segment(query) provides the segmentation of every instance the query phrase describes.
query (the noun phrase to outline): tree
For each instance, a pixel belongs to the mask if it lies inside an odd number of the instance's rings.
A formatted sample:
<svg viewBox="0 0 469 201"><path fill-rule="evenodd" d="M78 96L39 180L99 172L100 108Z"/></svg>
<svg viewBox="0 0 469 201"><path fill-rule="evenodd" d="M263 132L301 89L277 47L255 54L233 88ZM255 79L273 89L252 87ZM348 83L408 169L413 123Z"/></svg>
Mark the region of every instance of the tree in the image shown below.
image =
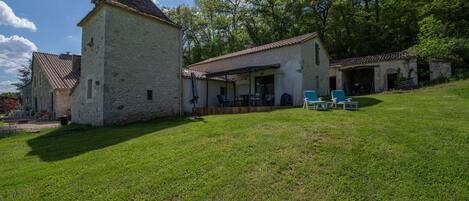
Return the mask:
<svg viewBox="0 0 469 201"><path fill-rule="evenodd" d="M15 86L19 89L20 88L24 86L30 82L31 82L32 78L32 62L33 61L29 60L28 65L24 65L19 69L18 76L17 75L19 82L12 84Z"/></svg>

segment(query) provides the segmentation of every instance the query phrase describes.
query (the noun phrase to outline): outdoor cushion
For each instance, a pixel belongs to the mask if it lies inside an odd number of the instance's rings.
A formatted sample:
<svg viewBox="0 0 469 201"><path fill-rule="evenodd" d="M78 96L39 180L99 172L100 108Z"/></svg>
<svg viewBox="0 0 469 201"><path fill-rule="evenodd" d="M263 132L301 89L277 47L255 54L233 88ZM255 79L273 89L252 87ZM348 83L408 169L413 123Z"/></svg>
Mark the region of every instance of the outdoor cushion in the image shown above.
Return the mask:
<svg viewBox="0 0 469 201"><path fill-rule="evenodd" d="M305 100L309 102L309 103L313 103L324 102L320 100L317 95L315 91L313 90L308 90L310 91L305 91L304 94Z"/></svg>
<svg viewBox="0 0 469 201"><path fill-rule="evenodd" d="M335 90L334 92L333 90L331 94L333 99L335 99L336 102L349 102L349 101L346 96L344 91L342 90Z"/></svg>

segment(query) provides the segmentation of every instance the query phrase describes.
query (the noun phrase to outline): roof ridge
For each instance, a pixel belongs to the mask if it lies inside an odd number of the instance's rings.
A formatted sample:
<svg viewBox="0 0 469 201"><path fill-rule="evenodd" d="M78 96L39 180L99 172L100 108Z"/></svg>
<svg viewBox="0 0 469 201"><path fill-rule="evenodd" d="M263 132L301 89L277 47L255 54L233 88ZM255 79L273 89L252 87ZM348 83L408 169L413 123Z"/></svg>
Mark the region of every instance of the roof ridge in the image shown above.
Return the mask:
<svg viewBox="0 0 469 201"><path fill-rule="evenodd" d="M405 50L402 51L385 53L379 54L369 55L358 57L352 57L341 59L333 60L330 62L330 66L347 65L363 64L377 62L385 61L396 60L407 58L409 58L413 56L409 51Z"/></svg>

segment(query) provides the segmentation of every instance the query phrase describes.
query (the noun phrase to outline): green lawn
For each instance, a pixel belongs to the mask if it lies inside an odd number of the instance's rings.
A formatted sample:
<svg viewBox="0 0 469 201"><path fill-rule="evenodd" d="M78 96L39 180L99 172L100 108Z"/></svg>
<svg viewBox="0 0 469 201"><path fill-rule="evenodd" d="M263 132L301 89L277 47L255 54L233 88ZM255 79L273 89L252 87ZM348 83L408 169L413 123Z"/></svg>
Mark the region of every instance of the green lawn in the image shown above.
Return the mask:
<svg viewBox="0 0 469 201"><path fill-rule="evenodd" d="M0 138L0 200L215 200L469 200L469 81L461 81L406 93L386 94L357 98L364 106L360 112L333 111L329 112L305 111L301 109L288 109L265 113L233 115L209 116L197 121L170 119L115 128L88 129L81 127L72 127L35 134L23 134Z"/></svg>
<svg viewBox="0 0 469 201"><path fill-rule="evenodd" d="M4 124L3 121L1 119L2 118L6 115L3 114L0 114L0 129Z"/></svg>

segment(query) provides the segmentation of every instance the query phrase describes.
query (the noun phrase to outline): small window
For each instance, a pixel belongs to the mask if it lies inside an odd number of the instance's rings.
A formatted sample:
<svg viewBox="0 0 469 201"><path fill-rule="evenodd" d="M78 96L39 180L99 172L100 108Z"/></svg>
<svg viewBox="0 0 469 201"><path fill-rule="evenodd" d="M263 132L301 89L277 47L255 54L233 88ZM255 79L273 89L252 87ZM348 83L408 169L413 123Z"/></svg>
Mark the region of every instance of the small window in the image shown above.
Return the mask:
<svg viewBox="0 0 469 201"><path fill-rule="evenodd" d="M320 49L319 44L316 43L315 46L315 55L316 65L320 65Z"/></svg>
<svg viewBox="0 0 469 201"><path fill-rule="evenodd" d="M147 90L147 100L153 100L153 90Z"/></svg>
<svg viewBox="0 0 469 201"><path fill-rule="evenodd" d="M92 95L92 90L93 80L91 79L89 79L87 83L87 97L88 99L92 99L93 97L92 98L93 93Z"/></svg>
<svg viewBox="0 0 469 201"><path fill-rule="evenodd" d="M224 87L220 87L220 95L225 96L226 94L226 88Z"/></svg>

